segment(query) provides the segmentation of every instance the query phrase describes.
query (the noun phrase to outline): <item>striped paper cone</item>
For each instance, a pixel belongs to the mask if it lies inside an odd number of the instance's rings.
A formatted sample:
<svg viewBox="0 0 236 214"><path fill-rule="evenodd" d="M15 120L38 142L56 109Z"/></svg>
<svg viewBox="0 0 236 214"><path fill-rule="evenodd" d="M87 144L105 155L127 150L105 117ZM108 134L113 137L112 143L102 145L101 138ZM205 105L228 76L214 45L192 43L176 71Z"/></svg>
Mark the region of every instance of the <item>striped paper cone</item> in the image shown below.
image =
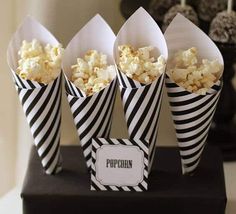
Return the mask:
<svg viewBox="0 0 236 214"><path fill-rule="evenodd" d="M134 88L127 88L120 85L120 89L122 102L127 126L130 139L137 139L148 140L150 145L149 146L149 170L151 170L152 163L154 159L157 138L158 126L158 122L161 106L162 95L162 91L164 79L164 73L159 78L152 83L145 86ZM128 80L131 81L131 79Z"/></svg>
<svg viewBox="0 0 236 214"><path fill-rule="evenodd" d="M198 165L200 161L201 155L205 145L209 130L216 107L217 103L219 99L222 86L220 84L214 86L211 90L211 94L204 95L200 95L186 91L185 89L181 87L176 84L167 76L166 80L166 84L172 116L174 124L180 152L182 166L182 170L183 174L192 174L196 170Z"/></svg>
<svg viewBox="0 0 236 214"><path fill-rule="evenodd" d="M83 151L84 157L89 170L91 166L91 150L92 138L97 137L108 138L110 134L111 125L112 121L112 115L114 106L116 91L117 80L115 78L109 86L97 93L91 96L86 97L80 96L76 96L72 95L71 91L66 90L67 94L67 98L70 106L74 121ZM66 88L68 88L68 83L66 83ZM76 88L77 91L81 92L80 90Z"/></svg>
<svg viewBox="0 0 236 214"><path fill-rule="evenodd" d="M150 144L149 149L149 173L151 168L155 154L158 128L158 122L162 98L162 91L164 80L164 74L150 84L146 85L132 79L127 76L121 71L117 70L117 71L123 105L124 112L130 139L137 139L148 140ZM135 47L152 46L156 49L154 55L157 58L161 53L167 61L168 53L166 43L163 35L157 24L143 8L139 8L126 22L122 27L118 34L114 47L114 56L117 66L119 61L118 45L129 44Z"/></svg>
<svg viewBox="0 0 236 214"><path fill-rule="evenodd" d="M200 95L186 91L187 90L179 86L166 74L166 86L175 129L180 152L183 174L193 174L196 170L200 161L202 152L203 152L206 141L213 117L223 84L221 80L217 81L215 85L210 89L208 91L206 95ZM210 38L206 35L196 26L180 14L178 14L172 21L164 34L168 45L169 56L171 56L179 50L187 49L195 46L198 50L200 57L211 60L216 59L223 65L223 59L220 52Z"/></svg>
<svg viewBox="0 0 236 214"><path fill-rule="evenodd" d="M93 49L108 55L108 64L113 64L112 55L113 45L115 40L115 36L109 26L100 15L96 15L79 31L69 43L65 51L65 54L63 60L63 69L65 76L65 87L68 100L74 120L77 131L88 169L90 170L91 164L91 139L94 137L108 138L110 134L110 130L112 121L112 117L117 87L117 81L116 76L114 79L106 88L90 96L86 96L84 92L78 88L70 81L71 77L71 65L75 64L78 57L82 58L87 51Z"/></svg>
<svg viewBox="0 0 236 214"><path fill-rule="evenodd" d="M23 79L15 73L18 59L17 54L23 40L27 40L30 41L35 38L44 44L49 43L53 45L58 44L57 40L41 25L33 19L28 16L21 27L17 30L10 43L8 49L8 62L12 72L15 85L28 123L30 128L31 133L34 139L34 143L37 149L38 154L41 159L41 162L46 174L55 174L62 170L59 146L60 142L61 107L61 82L62 76L61 74L53 81L47 85L33 81Z"/></svg>

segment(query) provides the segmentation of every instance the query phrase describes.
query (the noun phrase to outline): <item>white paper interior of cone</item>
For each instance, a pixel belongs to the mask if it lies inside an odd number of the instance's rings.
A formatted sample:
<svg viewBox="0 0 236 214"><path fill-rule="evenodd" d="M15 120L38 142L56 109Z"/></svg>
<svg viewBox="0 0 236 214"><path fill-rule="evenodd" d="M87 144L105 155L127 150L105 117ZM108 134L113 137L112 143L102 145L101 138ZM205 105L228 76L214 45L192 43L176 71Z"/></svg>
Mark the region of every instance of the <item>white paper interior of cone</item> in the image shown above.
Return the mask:
<svg viewBox="0 0 236 214"><path fill-rule="evenodd" d="M12 70L12 71L16 71L16 69L18 65L19 55L18 57L18 52L22 44L22 41L25 40L29 42L30 42L34 39L36 39L44 46L47 44L56 45L59 43L58 42L54 36L42 25L32 17L31 16L27 16L22 23L13 36L9 44L7 52L7 58L9 66Z"/></svg>
<svg viewBox="0 0 236 214"><path fill-rule="evenodd" d="M157 24L153 19L148 13L146 10L141 7L125 22L125 23L120 30L117 35L116 42L115 40L114 48L113 52L116 63L118 64L119 60L118 47L120 45L129 44L136 48L138 48L146 46L152 46L156 49L155 50L152 55L156 58L161 54L165 57L166 61L168 57L168 52L166 42L162 32Z"/></svg>
<svg viewBox="0 0 236 214"><path fill-rule="evenodd" d="M92 18L73 38L69 43L65 50L65 54L64 55L62 64L63 70L66 75L68 79L71 79L71 65L77 64L77 57L83 58L86 52L93 49L103 53L107 55L108 64L113 64L113 60L112 55L113 51L113 47L115 39L115 35L108 24L107 25L106 21L98 14Z"/></svg>
<svg viewBox="0 0 236 214"><path fill-rule="evenodd" d="M224 64L222 55L221 54L219 50L215 44L203 31L182 15L178 13L172 21L166 30L164 34L168 47L169 58L171 58L177 51L185 49L188 49L192 47L196 47L198 50L199 55L203 60L203 58L211 60L213 60L217 59L222 66Z"/></svg>

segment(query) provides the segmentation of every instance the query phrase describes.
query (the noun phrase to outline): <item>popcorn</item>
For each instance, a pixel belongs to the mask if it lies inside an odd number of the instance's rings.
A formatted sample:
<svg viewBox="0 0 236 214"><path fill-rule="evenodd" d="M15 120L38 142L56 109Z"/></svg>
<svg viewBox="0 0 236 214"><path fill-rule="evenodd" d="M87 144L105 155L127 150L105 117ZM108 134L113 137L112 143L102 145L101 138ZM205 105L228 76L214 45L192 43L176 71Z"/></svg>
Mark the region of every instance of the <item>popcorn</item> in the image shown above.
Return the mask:
<svg viewBox="0 0 236 214"><path fill-rule="evenodd" d="M178 51L173 58L168 66L167 71L168 75L180 86L184 88L188 91L202 95L205 95L210 88L217 82L220 77L223 70L223 66L216 60L211 61L207 59L202 59L201 62L198 58L198 52L196 48L192 46L192 48L185 50Z"/></svg>
<svg viewBox="0 0 236 214"><path fill-rule="evenodd" d="M77 64L71 66L72 71L72 75L71 80L75 85L83 91L84 91L87 96L89 96L93 94L98 92L104 88L114 79L116 74L115 67L114 65L107 65L107 57L106 55L95 50L90 50L85 54L84 59L80 58L77 58Z"/></svg>
<svg viewBox="0 0 236 214"><path fill-rule="evenodd" d="M154 48L151 46L143 47L139 48L136 50L130 45L120 45L119 47L118 45L119 55L119 67L122 72L123 72L130 78L145 84L148 84L152 82L156 79L164 72L166 63L164 58L161 54L157 59L156 61L154 57L151 57L150 53Z"/></svg>
<svg viewBox="0 0 236 214"><path fill-rule="evenodd" d="M61 61L64 50L61 44L54 46L47 44L44 48L37 39L33 39L31 43L24 40L18 54L21 57L18 61L18 66L16 72L21 78L39 82L42 83L47 84L56 79L60 72L61 68Z"/></svg>

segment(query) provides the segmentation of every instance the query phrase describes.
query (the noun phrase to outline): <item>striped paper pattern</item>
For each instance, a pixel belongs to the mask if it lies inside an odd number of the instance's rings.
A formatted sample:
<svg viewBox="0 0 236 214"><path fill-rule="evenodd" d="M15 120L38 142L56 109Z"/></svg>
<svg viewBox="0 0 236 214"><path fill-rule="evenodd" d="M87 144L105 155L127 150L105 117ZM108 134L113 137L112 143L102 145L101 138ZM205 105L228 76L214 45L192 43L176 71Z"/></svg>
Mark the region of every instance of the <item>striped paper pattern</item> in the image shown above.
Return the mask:
<svg viewBox="0 0 236 214"><path fill-rule="evenodd" d="M148 188L148 168L149 150L149 146L148 142L144 140L132 139L129 140L125 139L99 139L95 138L97 139L93 139L92 150L92 157L91 178L91 190L104 191L134 191L139 192L146 191ZM95 167L96 157L96 153L97 149L103 145L107 145L105 144L114 145L120 144L123 145L132 146L136 146L140 148L140 150L142 150L144 154L144 174L143 181L136 186L128 186L102 185L96 178L96 171Z"/></svg>
<svg viewBox="0 0 236 214"><path fill-rule="evenodd" d="M166 86L173 120L174 124L180 152L182 166L182 170L183 174L191 174L195 172L200 161L202 152L206 143L206 141L218 100L219 100L222 84L220 81L210 89L208 95L200 95L186 91L185 89L181 87L176 84L166 75Z"/></svg>
<svg viewBox="0 0 236 214"><path fill-rule="evenodd" d="M117 86L117 79L115 78L107 87L91 96L86 97L82 96L74 96L77 95L81 95L84 93L79 89L72 83L68 79L66 82L66 89L67 97L73 117L74 121L80 141L87 167L90 171L91 163L91 138L97 137L108 138L110 134L111 125L112 121L112 116L114 105L116 93Z"/></svg>
<svg viewBox="0 0 236 214"><path fill-rule="evenodd" d="M149 154L149 172L150 172L155 154L156 143L157 139L158 126L158 122L161 106L162 96L162 92L164 80L164 73L156 80L152 83L147 85L138 85L142 87L132 88L127 88L123 86L128 86L128 84L137 84L137 81L133 81L133 80L124 75L119 71L118 76L120 81L120 85L121 97L126 121L128 129L129 137L132 139L137 139L148 140L150 144L149 149L150 149Z"/></svg>
<svg viewBox="0 0 236 214"><path fill-rule="evenodd" d="M62 77L61 75L51 83L47 85L28 80L21 79L15 72L12 72L16 88L28 123L30 127L31 133L34 139L34 143L37 149L37 151L41 159L42 166L47 174L53 174L57 173L62 170L60 158L60 150L59 146L60 142L60 135L61 113L61 81Z"/></svg>

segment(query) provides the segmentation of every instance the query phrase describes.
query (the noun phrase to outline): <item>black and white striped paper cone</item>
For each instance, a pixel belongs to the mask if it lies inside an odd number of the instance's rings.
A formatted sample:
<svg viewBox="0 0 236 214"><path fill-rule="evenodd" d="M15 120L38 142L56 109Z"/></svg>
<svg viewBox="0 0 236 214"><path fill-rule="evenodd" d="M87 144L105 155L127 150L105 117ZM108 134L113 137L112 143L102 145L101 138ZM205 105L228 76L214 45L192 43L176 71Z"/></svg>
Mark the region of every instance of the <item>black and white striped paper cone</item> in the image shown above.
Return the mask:
<svg viewBox="0 0 236 214"><path fill-rule="evenodd" d="M112 120L112 116L117 88L117 78L115 77L111 83L101 91L90 96L86 96L84 92L78 88L70 81L71 73L71 65L75 64L78 57L83 57L86 51L94 49L107 55L109 64L113 64L112 55L113 46L115 39L115 35L107 24L100 15L97 15L89 21L75 36L68 45L65 51L63 62L63 69L66 81L65 86L68 101L70 106L74 121L80 141L87 167L90 171L92 161L91 157L92 145L92 138L109 138Z"/></svg>
<svg viewBox="0 0 236 214"><path fill-rule="evenodd" d="M121 95L126 122L128 129L129 137L132 139L139 139L148 140L150 144L149 149L149 173L151 168L155 154L156 142L157 140L158 124L162 98L162 91L164 80L164 73L157 79L150 84L142 84L130 78L117 69L118 78L120 87ZM135 47L152 46L156 49L154 55L157 58L161 53L167 61L168 53L166 43L163 35L157 24L143 8L139 8L126 22L122 27L118 34L114 47L114 56L117 66L119 63L118 45L129 44Z"/></svg>
<svg viewBox="0 0 236 214"><path fill-rule="evenodd" d="M19 75L15 73L17 66L18 58L17 54L23 40L31 41L35 38L39 40L43 44L50 43L48 44L57 45L58 41L40 24L31 17L27 17L21 26L16 32L9 45L7 55L9 67L10 67L13 75L13 79L28 123L31 131L38 154L41 159L41 163L47 175L48 174L55 174L62 170L59 143L60 145L60 135L61 113L61 82L62 76L61 74L53 81L47 85L33 81L22 79Z"/></svg>
<svg viewBox="0 0 236 214"><path fill-rule="evenodd" d="M166 86L173 120L181 158L182 168L183 174L193 174L196 170L201 158L201 155L203 151L216 107L220 94L223 82L221 80L217 81L215 85L210 89L208 91L206 95L200 95L188 92L187 90L179 86L166 74ZM180 14L178 14L169 26L164 34L168 45L169 56L181 49L187 49L191 47L195 47L198 49L200 57L212 60L217 59L223 66L223 59L219 51L213 42L196 26Z"/></svg>
<svg viewBox="0 0 236 214"><path fill-rule="evenodd" d="M183 174L191 174L196 170L198 165L200 161L201 155L204 148L213 117L220 94L222 85L215 85L212 89L212 93L205 95L200 95L193 93L188 92L183 88L174 83L168 76L166 79L166 84L172 116L181 157L182 169Z"/></svg>

